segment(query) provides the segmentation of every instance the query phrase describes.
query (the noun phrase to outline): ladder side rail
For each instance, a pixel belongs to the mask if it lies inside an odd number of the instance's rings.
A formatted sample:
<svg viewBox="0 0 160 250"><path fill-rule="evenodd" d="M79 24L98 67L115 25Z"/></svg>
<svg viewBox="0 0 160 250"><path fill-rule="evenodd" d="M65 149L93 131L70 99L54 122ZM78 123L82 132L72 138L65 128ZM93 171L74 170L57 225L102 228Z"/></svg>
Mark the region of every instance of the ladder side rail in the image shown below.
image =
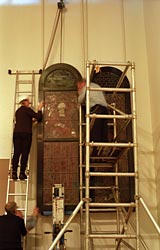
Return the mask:
<svg viewBox="0 0 160 250"><path fill-rule="evenodd" d="M85 198L88 199L89 199L89 194L90 178L89 174L90 170L90 149L89 145L90 139L90 116L89 118L90 110L90 94L89 90L90 84L90 65L88 61L86 65L87 70L87 74L86 89L86 148L86 153L85 151L86 157L85 156L86 162L86 169L85 173L86 181L86 185ZM85 250L89 250L89 213L89 202L87 202L85 203L86 215L86 222L85 241L86 245L85 246Z"/></svg>
<svg viewBox="0 0 160 250"><path fill-rule="evenodd" d="M83 149L82 146L83 148L83 141L82 126L83 126L82 123L82 108L80 104L79 109L79 159L80 175L80 199L84 198L83 197L83 192L82 188L83 184L83 163L82 159L83 157L82 153Z"/></svg>
<svg viewBox="0 0 160 250"><path fill-rule="evenodd" d="M132 126L133 134L133 141L135 145L133 149L134 155L134 169L135 173L138 173L138 153L137 142L137 127L136 122L137 124L136 104L136 95L135 78L135 65L136 64L132 63L131 72L131 83L133 91L134 92L131 92L131 105L133 117L133 122L132 120L133 128ZM139 203L138 199L139 193L138 178L138 174L137 175L135 179L135 194L136 212L136 232L137 236L136 241L136 249L138 250L140 249L139 234L140 236L139 225Z"/></svg>
<svg viewBox="0 0 160 250"><path fill-rule="evenodd" d="M83 175L84 168L83 161L83 145L84 147L83 139L84 141L83 136L83 122L82 111L82 107L80 104L79 109L79 173L80 189L80 199L81 201L84 197L82 196L84 195L83 192L85 191L83 187L84 178ZM83 219L84 219L83 217L84 213L83 214L84 209L83 211L83 206L81 206L80 209L80 229L81 227L80 242L81 248L83 248L83 244L84 244L83 242L84 240L82 236L82 231L84 230L83 225Z"/></svg>
<svg viewBox="0 0 160 250"><path fill-rule="evenodd" d="M31 103L33 108L35 108L35 75L33 70L32 75L32 86L31 87L32 91L30 92L32 92L31 97Z"/></svg>
<svg viewBox="0 0 160 250"><path fill-rule="evenodd" d="M114 189L112 189L112 192L115 197L114 198L118 203L119 201L119 180L118 176L115 176L115 182L116 190ZM117 233L120 233L120 215L119 210L120 209L116 208L116 215L117 229ZM115 166L115 173L119 172L118 171L118 163L116 163Z"/></svg>
<svg viewBox="0 0 160 250"><path fill-rule="evenodd" d="M26 186L26 190L25 203L25 207L24 218L25 224L26 226L28 211L28 198L29 184L29 176L27 176L26 183L27 181Z"/></svg>
<svg viewBox="0 0 160 250"><path fill-rule="evenodd" d="M119 179L117 175L116 174L115 178L115 182L116 190L112 188L112 192L115 200L117 202L119 202ZM120 233L120 221L121 213L119 208L117 206L116 209L116 217L117 229L117 233ZM117 121L115 116L113 116L113 139L116 138L117 138ZM115 103L113 103L112 108L113 115L116 115L116 112L117 110L115 106ZM118 172L118 164L116 161L115 166L115 173L117 174ZM120 111L119 111L120 113L122 112ZM108 106L110 107L109 104Z"/></svg>
<svg viewBox="0 0 160 250"><path fill-rule="evenodd" d="M9 202L9 198L10 186L10 182L9 184L10 180L10 170L8 172L7 188L6 201L7 204ZM8 167L10 168L10 166Z"/></svg>
<svg viewBox="0 0 160 250"><path fill-rule="evenodd" d="M29 154L26 170L27 174L27 178L25 182L26 182L26 192L25 203L24 216L25 226L27 222L28 208L28 201L29 187L29 183L30 177L29 179L30 171L30 152ZM31 75L32 80L31 89L31 107L34 108L35 108L35 72L33 69Z"/></svg>
<svg viewBox="0 0 160 250"><path fill-rule="evenodd" d="M20 92L19 85L18 81L19 83L19 75L17 70L16 72L16 81L15 85L16 83L15 88L15 95L14 110L14 114L15 116L15 112L19 105L19 94Z"/></svg>
<svg viewBox="0 0 160 250"><path fill-rule="evenodd" d="M15 82L15 86L14 101L13 109L12 124L12 132L11 143L10 150L11 148L10 155L9 164L8 173L7 188L6 199L6 203L10 202L9 201L10 185L11 180L12 166L13 149L13 133L15 122L15 113L17 102L17 85ZM17 80L17 76L18 78L17 74L17 70L16 73L16 82ZM14 184L14 188L15 190L15 186Z"/></svg>

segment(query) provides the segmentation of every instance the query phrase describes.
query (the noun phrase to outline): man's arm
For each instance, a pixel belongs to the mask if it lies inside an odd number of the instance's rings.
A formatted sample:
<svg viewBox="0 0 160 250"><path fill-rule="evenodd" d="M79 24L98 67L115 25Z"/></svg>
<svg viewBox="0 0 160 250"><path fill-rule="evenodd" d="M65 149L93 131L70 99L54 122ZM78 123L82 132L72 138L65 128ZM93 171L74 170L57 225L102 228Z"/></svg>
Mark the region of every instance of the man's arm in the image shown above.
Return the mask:
<svg viewBox="0 0 160 250"><path fill-rule="evenodd" d="M26 226L27 230L29 231L35 227L37 222L37 220L39 213L39 208L37 207L35 207L31 216L27 217Z"/></svg>
<svg viewBox="0 0 160 250"><path fill-rule="evenodd" d="M86 91L86 86L85 86L79 90L78 93L78 102L81 104L85 103Z"/></svg>

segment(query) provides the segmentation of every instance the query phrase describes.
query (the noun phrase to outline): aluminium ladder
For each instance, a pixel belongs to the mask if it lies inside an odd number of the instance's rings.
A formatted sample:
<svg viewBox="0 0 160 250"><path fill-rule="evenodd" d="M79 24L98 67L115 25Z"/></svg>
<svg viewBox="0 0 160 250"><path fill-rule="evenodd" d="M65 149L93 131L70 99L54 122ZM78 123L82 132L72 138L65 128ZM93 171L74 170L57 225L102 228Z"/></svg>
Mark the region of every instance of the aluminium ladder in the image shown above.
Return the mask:
<svg viewBox="0 0 160 250"><path fill-rule="evenodd" d="M22 211L24 217L25 225L26 223L27 218L28 200L29 180L29 174L30 162L29 164L30 159L28 159L27 170L26 168L27 179L22 181L22 180L17 179L16 181L11 178L12 174L12 167L13 147L13 142L12 144L11 153L11 157L9 163L8 177L7 188L6 203L10 201L15 201L18 205L20 211ZM16 76L15 89L14 110L14 114L16 113L15 112L19 106L19 102L22 97L27 96L29 99L33 108L35 108L35 75L41 73L41 70L37 71L16 71L8 70L8 73ZM13 128L14 126L15 121L13 118ZM19 172L19 168L18 166L18 170Z"/></svg>
<svg viewBox="0 0 160 250"><path fill-rule="evenodd" d="M129 62L125 63L97 63L98 66L118 67L123 71L115 87L107 86L95 89L90 88L90 77L96 62L90 62L88 61L86 66L87 68L87 74L86 107L85 122L83 121L82 108L80 106L80 198L82 199L85 197L89 201L85 203L85 207L81 212L81 226L85 225L85 241L82 237L82 249L89 250L97 250L95 243L104 241L106 249L135 249L139 250L139 236L138 187L138 177L137 154L136 121L135 87L134 82L134 72L135 68L134 63ZM103 118L111 120L113 121L107 124L113 128L113 137L111 141L103 142L90 142L90 132L92 125L92 121L96 118ZM111 100L113 102L108 104L108 108L111 110L111 114L101 115L91 114L89 106L90 96L91 91L105 91L105 93L110 93L112 97ZM134 197L130 202L123 201L123 191L120 191L120 186L121 178L125 178L132 179L134 184ZM114 98L120 93L128 93L130 96L131 108L131 112L127 113L119 108L117 103L114 103ZM133 155L134 168L133 171L120 171L120 161L130 150ZM90 189L99 190L110 190L110 196L108 196L106 201L96 201L90 199ZM113 178L113 183L111 184L105 183L105 185L94 186L90 179L93 178ZM132 135L129 141L121 142L121 132L131 125ZM104 213L104 219L99 229L94 223L93 212ZM100 155L96 157L92 158L90 154L91 150L95 146L99 148ZM123 81L127 74L130 78L130 87L123 87ZM108 218L109 230L99 230L104 226L105 217ZM133 219L131 218L134 217L136 231L133 231L130 227L129 221ZM123 121L121 126L119 129L119 120ZM85 217L85 222L83 219L83 210ZM113 217L113 221L110 222L110 217ZM108 217L106 212L110 212ZM95 171L91 171L94 167ZM130 74L128 71L130 68ZM103 249L104 245L101 246Z"/></svg>

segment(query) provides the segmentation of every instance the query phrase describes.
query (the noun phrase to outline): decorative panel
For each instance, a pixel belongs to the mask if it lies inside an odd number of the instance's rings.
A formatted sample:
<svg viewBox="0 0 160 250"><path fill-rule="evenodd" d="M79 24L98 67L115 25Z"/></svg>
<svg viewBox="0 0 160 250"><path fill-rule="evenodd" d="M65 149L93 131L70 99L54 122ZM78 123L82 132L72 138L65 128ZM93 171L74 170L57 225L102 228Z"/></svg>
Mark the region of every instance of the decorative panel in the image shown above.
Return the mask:
<svg viewBox="0 0 160 250"><path fill-rule="evenodd" d="M51 193L53 184L63 184L65 189L65 205L75 205L78 203L79 199L79 182L78 159L78 154L77 156L78 148L78 142L46 142L44 143L43 168L43 192L44 194L43 199L43 203L47 205L51 204L52 200L52 196Z"/></svg>
<svg viewBox="0 0 160 250"><path fill-rule="evenodd" d="M75 93L75 91L65 91L61 92L45 92L45 101L44 132L44 137L47 138L59 139L66 138L78 138L78 122L77 101L77 97Z"/></svg>
<svg viewBox="0 0 160 250"><path fill-rule="evenodd" d="M52 186L55 184L64 184L64 199L65 211L71 211L79 203L79 169L78 160L79 130L78 128L79 124L78 117L77 94L77 82L82 78L78 70L71 65L63 63L58 63L50 66L43 71L39 81L39 96L40 100L44 100L45 106L43 116L43 122L39 125L38 138L38 156L37 179L37 205L39 206L42 213L48 212L52 210Z"/></svg>

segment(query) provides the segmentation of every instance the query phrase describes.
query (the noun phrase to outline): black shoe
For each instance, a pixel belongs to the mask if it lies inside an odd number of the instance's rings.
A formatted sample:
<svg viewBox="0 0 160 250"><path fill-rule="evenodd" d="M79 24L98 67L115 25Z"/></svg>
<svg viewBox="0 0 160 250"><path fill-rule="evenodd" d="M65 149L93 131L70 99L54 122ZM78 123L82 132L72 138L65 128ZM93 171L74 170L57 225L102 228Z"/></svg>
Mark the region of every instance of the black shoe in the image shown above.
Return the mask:
<svg viewBox="0 0 160 250"><path fill-rule="evenodd" d="M13 180L17 180L18 179L17 174L17 172L13 172L12 174L12 178Z"/></svg>
<svg viewBox="0 0 160 250"><path fill-rule="evenodd" d="M23 172L20 172L19 178L20 180L24 180L27 179L27 175Z"/></svg>

